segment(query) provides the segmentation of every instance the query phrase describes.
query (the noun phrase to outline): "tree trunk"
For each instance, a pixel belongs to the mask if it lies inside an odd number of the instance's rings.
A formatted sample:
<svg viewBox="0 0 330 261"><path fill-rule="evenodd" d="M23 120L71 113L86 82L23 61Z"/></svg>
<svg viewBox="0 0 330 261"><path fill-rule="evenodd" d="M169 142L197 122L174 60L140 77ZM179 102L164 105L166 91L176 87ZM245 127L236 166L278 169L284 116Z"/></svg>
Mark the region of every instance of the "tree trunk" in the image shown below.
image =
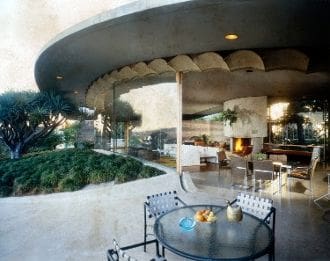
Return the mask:
<svg viewBox="0 0 330 261"><path fill-rule="evenodd" d="M15 148L10 150L10 158L13 159L20 159L22 155L22 149L23 145L22 147L21 143L20 143L16 145Z"/></svg>

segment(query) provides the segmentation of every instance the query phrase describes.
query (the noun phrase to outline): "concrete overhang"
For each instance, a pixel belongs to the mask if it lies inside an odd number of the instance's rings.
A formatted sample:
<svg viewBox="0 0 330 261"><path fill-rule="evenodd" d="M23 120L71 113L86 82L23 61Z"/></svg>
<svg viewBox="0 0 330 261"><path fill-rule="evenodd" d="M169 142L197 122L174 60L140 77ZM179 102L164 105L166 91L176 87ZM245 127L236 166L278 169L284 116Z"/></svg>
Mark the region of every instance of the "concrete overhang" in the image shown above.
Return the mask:
<svg viewBox="0 0 330 261"><path fill-rule="evenodd" d="M325 84L329 83L328 74L330 70L329 54L330 38L330 1L320 0L230 0L191 0L185 1L173 0L147 1L136 1L136 2L101 14L85 21L60 34L43 49L35 64L35 78L40 90L57 89L74 98L77 104L84 105L86 92L91 83L103 75L117 68L143 61L147 62L160 57L172 57L179 54L196 54L209 51L225 52L242 49L251 49L255 50L273 48L283 48L292 47L304 50L316 59L311 61L315 72L325 71L326 75L321 77L321 89L314 88L314 92L323 91ZM260 89L262 95L270 93L262 88L262 75L255 73L242 77L240 81L244 85L244 77L252 84L257 82L259 87L249 89L254 90ZM236 41L228 41L223 37L228 33L237 33L239 37ZM282 94L285 89L278 84L277 92ZM196 78L199 74L193 72L190 82ZM299 77L289 75L290 81ZM306 77L309 85L313 77ZM216 84L208 82L211 89ZM228 81L234 76L226 75ZM294 96L298 91L289 91ZM202 79L209 80L206 74ZM315 86L317 86L317 77L315 77ZM261 78L253 79L253 75ZM281 73L273 74L280 77Z"/></svg>

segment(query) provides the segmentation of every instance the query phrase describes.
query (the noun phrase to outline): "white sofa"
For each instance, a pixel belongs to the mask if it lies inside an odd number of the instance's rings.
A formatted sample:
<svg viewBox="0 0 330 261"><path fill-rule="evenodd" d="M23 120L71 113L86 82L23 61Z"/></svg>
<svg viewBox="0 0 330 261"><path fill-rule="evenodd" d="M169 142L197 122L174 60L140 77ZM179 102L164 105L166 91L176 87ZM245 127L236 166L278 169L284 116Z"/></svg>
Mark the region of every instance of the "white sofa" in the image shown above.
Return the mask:
<svg viewBox="0 0 330 261"><path fill-rule="evenodd" d="M218 148L216 147L206 147L202 146L186 145L182 145L182 149L181 162L182 166L189 166L200 165L201 163L201 157L208 157L210 158L206 158L207 162L218 163ZM164 154L172 157L176 157L176 144L164 144Z"/></svg>
<svg viewBox="0 0 330 261"><path fill-rule="evenodd" d="M218 148L214 147L208 147L189 145L182 145L182 155L181 162L182 166L187 166L200 165L201 163L201 157L206 157L207 162L219 163L218 162L218 156L217 151L218 153Z"/></svg>

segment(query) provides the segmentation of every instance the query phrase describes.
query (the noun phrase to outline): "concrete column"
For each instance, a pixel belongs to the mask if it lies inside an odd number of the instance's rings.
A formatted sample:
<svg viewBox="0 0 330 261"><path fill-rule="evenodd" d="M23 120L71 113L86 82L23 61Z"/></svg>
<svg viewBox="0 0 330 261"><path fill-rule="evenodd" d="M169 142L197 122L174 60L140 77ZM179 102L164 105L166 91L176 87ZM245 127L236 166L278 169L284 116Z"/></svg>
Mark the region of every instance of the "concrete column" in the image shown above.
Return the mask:
<svg viewBox="0 0 330 261"><path fill-rule="evenodd" d="M176 72L177 92L177 102L178 106L177 115L177 129L176 133L177 137L177 144L176 149L177 147L176 156L176 166L177 172L181 174L182 172L181 158L182 148L181 150L182 144L182 80L183 74L182 72L178 72L177 74Z"/></svg>

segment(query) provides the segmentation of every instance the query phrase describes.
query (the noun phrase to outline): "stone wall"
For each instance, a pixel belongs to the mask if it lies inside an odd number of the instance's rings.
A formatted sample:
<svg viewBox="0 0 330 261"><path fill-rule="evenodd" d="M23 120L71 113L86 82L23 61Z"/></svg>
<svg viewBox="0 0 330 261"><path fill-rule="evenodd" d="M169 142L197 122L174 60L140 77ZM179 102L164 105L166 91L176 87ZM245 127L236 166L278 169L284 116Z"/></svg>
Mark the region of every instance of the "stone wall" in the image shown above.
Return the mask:
<svg viewBox="0 0 330 261"><path fill-rule="evenodd" d="M226 141L227 138L224 135L224 131L223 124L220 122L201 120L193 120L189 121L183 121L182 126L183 130L182 133L183 137L183 141L188 140L190 140L191 137L196 136L200 136L204 134L208 136L211 141L216 141L221 142Z"/></svg>
<svg viewBox="0 0 330 261"><path fill-rule="evenodd" d="M227 122L225 125L224 132L225 137L239 137L243 138L266 137L267 135L267 96L263 96L259 97L251 97L235 99L224 102L224 110L230 109L237 111L237 121L230 126Z"/></svg>

